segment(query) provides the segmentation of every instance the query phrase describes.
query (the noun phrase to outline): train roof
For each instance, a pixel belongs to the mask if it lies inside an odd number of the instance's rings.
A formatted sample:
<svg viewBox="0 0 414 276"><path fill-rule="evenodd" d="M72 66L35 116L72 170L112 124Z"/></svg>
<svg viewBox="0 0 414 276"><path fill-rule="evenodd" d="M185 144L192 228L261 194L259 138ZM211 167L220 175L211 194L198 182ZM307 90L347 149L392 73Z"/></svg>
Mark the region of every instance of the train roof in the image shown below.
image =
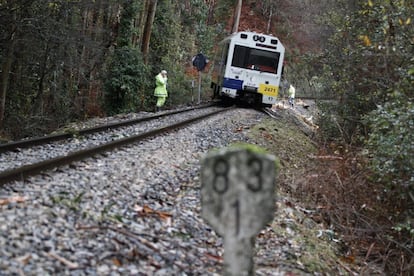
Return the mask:
<svg viewBox="0 0 414 276"><path fill-rule="evenodd" d="M241 32L236 32L229 35L225 38L224 39L224 40L227 39L231 38L236 37L243 33L249 35L257 35L269 37L275 38L279 39L277 37L271 34L257 33L259 32L249 31L239 31Z"/></svg>
<svg viewBox="0 0 414 276"><path fill-rule="evenodd" d="M254 41L263 42L266 40L269 40L273 42L271 43L276 45L276 44L283 48L285 47L283 45L277 37L270 34L266 34L249 31L241 31L232 34L223 39L219 44L227 42L225 41L230 41L235 40L242 41L249 38L249 37L253 38ZM262 41L261 38L265 38ZM274 40L276 40L275 44Z"/></svg>

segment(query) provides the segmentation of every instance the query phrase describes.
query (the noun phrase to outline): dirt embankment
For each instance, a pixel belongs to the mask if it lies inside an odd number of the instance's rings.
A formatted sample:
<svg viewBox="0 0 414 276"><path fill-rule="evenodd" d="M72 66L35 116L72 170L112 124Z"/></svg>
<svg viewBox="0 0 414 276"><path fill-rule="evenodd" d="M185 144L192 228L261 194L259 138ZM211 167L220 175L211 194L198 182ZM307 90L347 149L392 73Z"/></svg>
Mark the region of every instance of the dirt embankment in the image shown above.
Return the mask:
<svg viewBox="0 0 414 276"><path fill-rule="evenodd" d="M270 231L267 231L258 236L259 256L261 262L267 263L266 255L260 255L261 250L261 246L271 246L280 256L277 266L284 271L288 271L296 275L322 274L333 275L346 275L359 272L363 266L349 246L348 240L343 236L343 232L338 233L334 223L330 224L329 214L333 214L331 209L337 207L331 205L331 199L324 198L324 192L330 196L329 181L333 181L331 177L337 177L336 182L340 181L342 172L338 169L344 161L343 155L339 153L327 154L321 150L316 142L316 138L318 126L314 123L319 111L315 102L298 100L294 108L288 106L287 102L280 101L277 105L273 107L274 117L265 120L250 130L250 134L256 141L279 159L281 166L277 179L278 191L278 210ZM364 267L365 271L379 273L378 268ZM333 196L338 196L336 189ZM338 188L332 184L333 190ZM319 195L323 198L318 200Z"/></svg>

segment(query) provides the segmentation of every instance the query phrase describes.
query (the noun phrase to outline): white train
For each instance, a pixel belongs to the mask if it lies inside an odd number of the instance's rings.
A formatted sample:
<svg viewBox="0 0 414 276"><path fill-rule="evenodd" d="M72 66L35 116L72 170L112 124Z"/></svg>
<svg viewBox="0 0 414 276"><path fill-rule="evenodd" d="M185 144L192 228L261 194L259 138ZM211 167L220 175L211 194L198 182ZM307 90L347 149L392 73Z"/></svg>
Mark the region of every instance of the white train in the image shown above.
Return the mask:
<svg viewBox="0 0 414 276"><path fill-rule="evenodd" d="M215 61L215 70L211 87L214 91L214 95L222 99L239 100L255 105L266 106L270 106L276 103L281 79L285 49L277 37L251 32L238 32L226 38L219 44L221 47L221 52Z"/></svg>

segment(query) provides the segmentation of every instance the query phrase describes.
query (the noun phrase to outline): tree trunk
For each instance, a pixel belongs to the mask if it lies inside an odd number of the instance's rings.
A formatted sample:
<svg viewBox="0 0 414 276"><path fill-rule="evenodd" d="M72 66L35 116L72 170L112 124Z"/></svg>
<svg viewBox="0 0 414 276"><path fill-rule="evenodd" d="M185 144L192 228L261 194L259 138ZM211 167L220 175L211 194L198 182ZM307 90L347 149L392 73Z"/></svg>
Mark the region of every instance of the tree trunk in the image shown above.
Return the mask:
<svg viewBox="0 0 414 276"><path fill-rule="evenodd" d="M134 48L141 47L142 43L142 39L144 26L146 17L145 18L146 12L146 8L147 2L144 3L140 5L140 11L136 16L133 23L134 25L134 33L132 39L132 45Z"/></svg>
<svg viewBox="0 0 414 276"><path fill-rule="evenodd" d="M233 26L232 33L238 32L238 30L240 19L241 12L242 6L242 0L237 0L237 4L235 10L234 17L234 21Z"/></svg>
<svg viewBox="0 0 414 276"><path fill-rule="evenodd" d="M267 24L266 33L270 33L271 24L273 13L273 7L271 6L270 8L268 20Z"/></svg>
<svg viewBox="0 0 414 276"><path fill-rule="evenodd" d="M210 0L208 4L209 10L208 14L207 25L213 25L214 23L214 14L215 10L214 10L216 3L216 1L214 0Z"/></svg>
<svg viewBox="0 0 414 276"><path fill-rule="evenodd" d="M50 51L49 42L48 40L46 43L42 61L40 65L39 72L39 78L38 89L35 97L32 101L32 115L35 115L39 113L42 115L44 102L43 103L44 82L46 78L47 72L47 62Z"/></svg>
<svg viewBox="0 0 414 276"><path fill-rule="evenodd" d="M92 23L90 27L91 36L93 41L100 41L101 39L101 32L99 31L102 27L103 26L102 19L103 10L102 9L102 2L101 0L97 0L95 3L93 10Z"/></svg>
<svg viewBox="0 0 414 276"><path fill-rule="evenodd" d="M14 57L14 47L16 42L15 35L15 26L13 26L12 31L10 37L9 44L7 52L3 61L2 67L0 91L0 128L2 128L4 120L5 114L6 98L8 87L9 79L9 75L12 64Z"/></svg>
<svg viewBox="0 0 414 276"><path fill-rule="evenodd" d="M153 23L154 21L157 3L157 0L148 0L147 5L147 16L143 34L142 46L141 48L144 59L144 64L148 64L149 47L152 28Z"/></svg>

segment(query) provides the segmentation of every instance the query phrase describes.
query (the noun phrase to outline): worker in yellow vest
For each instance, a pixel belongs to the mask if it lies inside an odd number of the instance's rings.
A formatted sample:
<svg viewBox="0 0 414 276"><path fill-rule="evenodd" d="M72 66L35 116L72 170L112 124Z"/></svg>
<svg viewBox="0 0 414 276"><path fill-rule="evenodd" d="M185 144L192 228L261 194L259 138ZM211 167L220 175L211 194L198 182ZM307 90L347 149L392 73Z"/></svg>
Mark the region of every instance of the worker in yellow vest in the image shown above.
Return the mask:
<svg viewBox="0 0 414 276"><path fill-rule="evenodd" d="M293 109L294 106L295 92L295 87L292 85L291 84L288 90L288 101L290 105Z"/></svg>
<svg viewBox="0 0 414 276"><path fill-rule="evenodd" d="M167 72L166 70L162 70L155 78L156 87L154 91L154 96L158 97L157 98L156 107L156 111L159 111L161 108L165 103L167 96L168 98L167 85Z"/></svg>

